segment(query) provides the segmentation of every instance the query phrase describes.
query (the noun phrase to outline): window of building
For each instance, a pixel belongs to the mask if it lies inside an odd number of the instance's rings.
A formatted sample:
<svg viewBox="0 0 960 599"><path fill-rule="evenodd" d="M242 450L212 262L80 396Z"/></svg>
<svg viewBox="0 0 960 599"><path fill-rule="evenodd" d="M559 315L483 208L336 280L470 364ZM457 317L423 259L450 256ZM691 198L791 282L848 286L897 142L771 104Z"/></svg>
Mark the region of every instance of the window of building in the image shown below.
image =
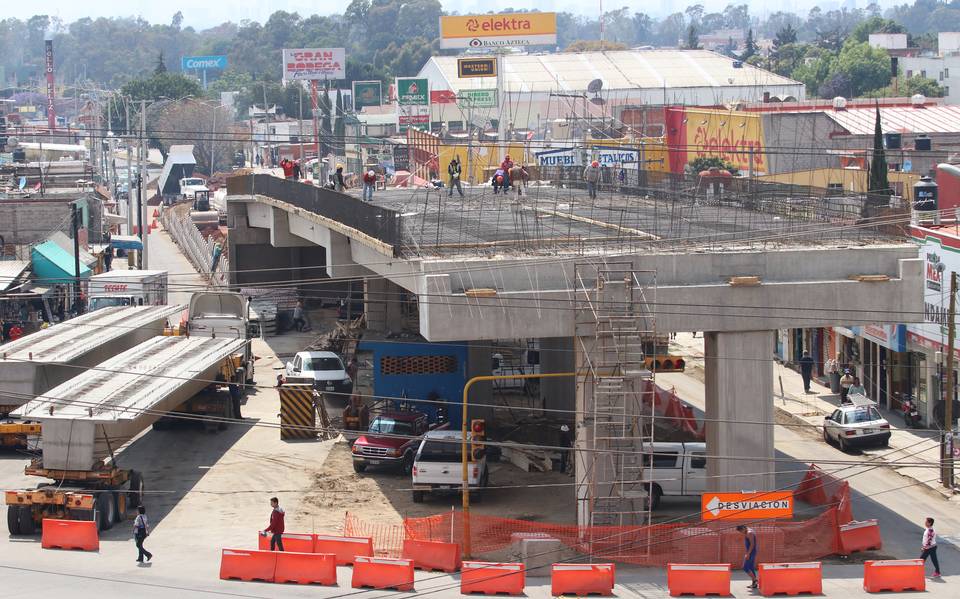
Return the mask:
<svg viewBox="0 0 960 599"><path fill-rule="evenodd" d="M909 78L913 76L913 71L911 70L907 70L906 73L906 77Z"/></svg>
<svg viewBox="0 0 960 599"><path fill-rule="evenodd" d="M924 78L926 77L926 72L925 70L921 70L920 72L920 76Z"/></svg>
<svg viewBox="0 0 960 599"><path fill-rule="evenodd" d="M843 191L843 183L828 183L827 188L829 195L833 196L837 196L842 195Z"/></svg>
<svg viewBox="0 0 960 599"><path fill-rule="evenodd" d="M950 90L949 86L944 86L944 96L949 96L950 94Z"/></svg>
<svg viewBox="0 0 960 599"><path fill-rule="evenodd" d="M949 78L949 70L948 68L944 68L943 73L943 78Z"/></svg>

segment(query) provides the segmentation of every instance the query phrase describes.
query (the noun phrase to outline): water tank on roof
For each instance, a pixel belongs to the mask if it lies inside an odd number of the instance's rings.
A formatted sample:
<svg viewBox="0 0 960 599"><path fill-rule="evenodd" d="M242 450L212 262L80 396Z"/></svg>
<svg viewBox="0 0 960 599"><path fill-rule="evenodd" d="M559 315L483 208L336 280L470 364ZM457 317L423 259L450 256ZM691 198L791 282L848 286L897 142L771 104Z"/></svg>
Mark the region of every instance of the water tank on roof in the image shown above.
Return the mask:
<svg viewBox="0 0 960 599"><path fill-rule="evenodd" d="M932 140L924 134L920 134L915 138L914 143L914 149L918 151L930 151L932 148Z"/></svg>
<svg viewBox="0 0 960 599"><path fill-rule="evenodd" d="M914 195L913 202L913 210L920 212L935 212L939 210L938 191L938 184L929 177L925 175L913 186Z"/></svg>
<svg viewBox="0 0 960 599"><path fill-rule="evenodd" d="M926 102L926 97L922 94L916 94L911 97L911 104L915 107L922 107Z"/></svg>
<svg viewBox="0 0 960 599"><path fill-rule="evenodd" d="M892 150L896 149L900 149L902 145L902 134L897 132L893 132L889 133L884 133L884 143L886 148Z"/></svg>
<svg viewBox="0 0 960 599"><path fill-rule="evenodd" d="M834 110L842 110L846 108L847 102L846 98L839 96L833 98L832 103Z"/></svg>

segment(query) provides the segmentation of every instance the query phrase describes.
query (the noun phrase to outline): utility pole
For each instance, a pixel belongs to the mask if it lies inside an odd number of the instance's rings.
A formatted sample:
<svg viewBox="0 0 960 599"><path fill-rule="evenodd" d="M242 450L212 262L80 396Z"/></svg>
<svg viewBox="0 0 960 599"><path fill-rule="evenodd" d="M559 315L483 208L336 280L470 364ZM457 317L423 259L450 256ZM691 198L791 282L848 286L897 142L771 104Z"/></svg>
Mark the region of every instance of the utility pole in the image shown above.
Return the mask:
<svg viewBox="0 0 960 599"><path fill-rule="evenodd" d="M148 269L148 235L145 229L149 224L147 216L147 202L144 196L144 188L146 181L146 163L147 157L146 134L146 101L141 99L140 148L140 165L138 179L138 193L139 203L138 210L140 214L140 232L142 245L141 258L141 269Z"/></svg>
<svg viewBox="0 0 960 599"><path fill-rule="evenodd" d="M74 307L79 315L84 312L80 300L81 294L80 279L79 234L79 218L76 201L71 204L71 215L73 239L74 263Z"/></svg>
<svg viewBox="0 0 960 599"><path fill-rule="evenodd" d="M956 272L951 272L948 320L947 377L945 396L945 421L941 441L941 474L942 484L948 488L953 488L953 475L952 444L948 444L948 439L952 439L953 425L953 409L955 380L954 369L955 358L954 353L956 317L956 301L958 282L958 276Z"/></svg>
<svg viewBox="0 0 960 599"><path fill-rule="evenodd" d="M125 116L125 131L127 143L126 145L127 171L127 204L126 208L127 224L127 235L132 234L133 228L133 206L132 199L133 195L132 190L133 185L132 170L132 142L133 138L131 134L129 107L129 98L124 98Z"/></svg>
<svg viewBox="0 0 960 599"><path fill-rule="evenodd" d="M304 170L306 166L304 151L303 134L303 116L302 112L303 106L303 87L302 83L298 81L297 83L299 94L298 130L299 152L299 158ZM301 174L303 176L302 171Z"/></svg>

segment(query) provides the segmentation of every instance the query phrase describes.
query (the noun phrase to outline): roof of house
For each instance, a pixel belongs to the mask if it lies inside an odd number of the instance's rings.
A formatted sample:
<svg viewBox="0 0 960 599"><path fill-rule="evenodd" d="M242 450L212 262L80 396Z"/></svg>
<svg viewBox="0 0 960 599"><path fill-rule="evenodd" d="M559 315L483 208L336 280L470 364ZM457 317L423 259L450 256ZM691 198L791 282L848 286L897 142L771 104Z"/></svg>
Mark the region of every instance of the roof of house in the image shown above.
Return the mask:
<svg viewBox="0 0 960 599"><path fill-rule="evenodd" d="M880 106L881 126L884 133L922 133L931 134L960 133L960 106L941 105L937 106L909 107L905 106L889 107ZM853 135L870 135L874 134L876 107L865 107L842 110L823 110L825 115Z"/></svg>
<svg viewBox="0 0 960 599"><path fill-rule="evenodd" d="M641 49L618 51L571 53L521 54L503 56L501 77L507 92L545 92L571 90L584 91L593 79L602 79L604 90L612 90L704 87L715 88L754 86L792 86L803 87L801 83L745 63L734 67L735 60L720 54L704 50L670 49ZM457 56L433 56L421 72L433 64L439 69L452 90L489 88L492 82L485 78L460 79L457 75Z"/></svg>

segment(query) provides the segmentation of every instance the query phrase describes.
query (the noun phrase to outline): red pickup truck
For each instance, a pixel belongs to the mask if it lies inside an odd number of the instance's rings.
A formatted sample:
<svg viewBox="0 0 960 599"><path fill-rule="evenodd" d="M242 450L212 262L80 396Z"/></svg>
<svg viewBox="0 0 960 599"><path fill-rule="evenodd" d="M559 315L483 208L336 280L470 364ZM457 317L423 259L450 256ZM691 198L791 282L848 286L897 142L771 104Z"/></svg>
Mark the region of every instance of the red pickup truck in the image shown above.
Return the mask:
<svg viewBox="0 0 960 599"><path fill-rule="evenodd" d="M411 412L388 412L376 416L369 426L368 431L357 438L352 447L353 468L356 472L362 473L370 466L380 466L398 469L405 475L411 472L416 452L423 436L430 430L447 426L429 424L427 416L423 413L410 411Z"/></svg>

